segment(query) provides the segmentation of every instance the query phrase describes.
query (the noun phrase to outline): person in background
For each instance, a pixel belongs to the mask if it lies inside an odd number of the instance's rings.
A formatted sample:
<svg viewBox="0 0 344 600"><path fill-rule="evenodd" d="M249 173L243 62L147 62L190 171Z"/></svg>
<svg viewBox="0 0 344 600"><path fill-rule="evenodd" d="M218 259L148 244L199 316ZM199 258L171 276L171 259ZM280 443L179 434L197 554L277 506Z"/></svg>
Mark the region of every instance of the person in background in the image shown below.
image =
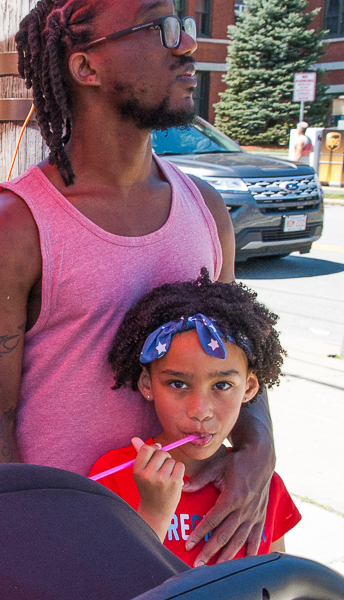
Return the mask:
<svg viewBox="0 0 344 600"><path fill-rule="evenodd" d="M132 459L137 455L134 466L101 478L100 482L123 498L141 515L157 534L164 545L190 566L200 566L204 563L196 558L205 541L190 549L185 547L190 533L205 514L215 506L219 493L216 484L211 483L195 493L183 493L183 481L198 473L202 467L219 456L226 456L228 449L222 443L230 436L242 406L248 411L265 384L271 387L277 383L284 354L274 327L277 317L256 300L256 295L241 285L212 282L204 268L197 281L176 283L156 288L146 295L127 313L115 337L109 357L115 380L114 390L129 384L133 390L139 389L146 400L154 403L162 428L161 432L144 443L140 438L134 437L131 446L111 451L100 457L91 470L90 476L100 474ZM275 472L271 481L266 519L258 553L265 554L274 551L285 551L284 534L297 524L301 517L280 477ZM161 448L192 434L195 439L166 453ZM234 558L244 557L246 549L244 545ZM216 555L207 564L212 564L220 556ZM236 452L235 444L231 451Z"/></svg>
<svg viewBox="0 0 344 600"><path fill-rule="evenodd" d="M312 143L309 137L305 133L308 127L309 126L307 122L299 122L297 125L297 129L298 137L296 143L294 147L294 160L298 162L302 162L309 165L309 157L310 153L314 151Z"/></svg>

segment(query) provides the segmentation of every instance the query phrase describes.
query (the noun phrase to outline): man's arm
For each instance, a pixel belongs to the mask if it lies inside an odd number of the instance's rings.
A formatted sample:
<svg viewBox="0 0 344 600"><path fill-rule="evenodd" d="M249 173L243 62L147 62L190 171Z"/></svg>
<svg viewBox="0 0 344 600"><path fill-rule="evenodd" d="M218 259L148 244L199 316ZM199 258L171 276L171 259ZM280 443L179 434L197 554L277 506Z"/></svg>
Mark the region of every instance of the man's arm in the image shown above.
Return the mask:
<svg viewBox="0 0 344 600"><path fill-rule="evenodd" d="M247 554L256 554L260 543L261 534L264 523L271 476L275 465L275 459L271 420L267 399L264 393L258 399L257 403L249 406L243 405L239 418L231 434L235 451L223 458L212 461L201 473L191 478L184 489L189 492L196 491L211 481L221 492L216 504L191 534L186 542L186 548L190 549L212 530L212 535L196 559L195 565L206 563L219 549L223 549L218 562L231 559L247 541ZM194 181L200 190L209 209L213 214L218 230L223 253L223 265L219 279L229 282L234 280L235 243L233 227L229 214L221 196L216 190L204 182L193 177Z"/></svg>
<svg viewBox="0 0 344 600"><path fill-rule="evenodd" d="M27 303L30 291L40 275L41 262L38 232L31 213L23 201L12 193L5 191L0 194L0 462L20 462L15 433L17 403L19 394L24 340L27 316Z"/></svg>
<svg viewBox="0 0 344 600"><path fill-rule="evenodd" d="M235 240L233 224L226 206L220 194L210 185L206 182L194 176L189 176L197 186L201 193L207 206L212 214L215 220L222 249L223 261L221 272L219 277L219 281L228 282L234 281L235 277Z"/></svg>
<svg viewBox="0 0 344 600"><path fill-rule="evenodd" d="M304 136L299 136L298 140L295 145L294 159L295 161L299 161L301 159L303 150L305 146L306 143L305 138Z"/></svg>

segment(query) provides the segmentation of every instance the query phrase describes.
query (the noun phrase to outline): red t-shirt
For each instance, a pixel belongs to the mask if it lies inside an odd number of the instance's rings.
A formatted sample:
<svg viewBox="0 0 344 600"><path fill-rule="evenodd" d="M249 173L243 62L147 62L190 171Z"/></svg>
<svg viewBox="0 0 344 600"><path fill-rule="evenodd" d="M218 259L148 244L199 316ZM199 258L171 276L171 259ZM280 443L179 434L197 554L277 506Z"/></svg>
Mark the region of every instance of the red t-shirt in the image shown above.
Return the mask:
<svg viewBox="0 0 344 600"><path fill-rule="evenodd" d="M219 491L210 483L199 491L192 493L183 493L174 515L164 542L165 546L182 560L191 566L206 541L208 536L189 552L185 551L185 541L191 532L215 503L219 495ZM278 473L274 473L270 485L269 499L265 523L258 554L266 554L270 552L272 542L277 541L300 521L301 516ZM140 496L133 477L133 468L130 467L119 472L99 480L101 484L115 492L137 511L140 500ZM133 446L111 451L99 458L93 466L89 475L94 475L135 458L136 452ZM246 556L246 545L237 554L234 558L240 558ZM208 564L215 564L218 555L215 555ZM151 445L154 439L150 438L146 443Z"/></svg>

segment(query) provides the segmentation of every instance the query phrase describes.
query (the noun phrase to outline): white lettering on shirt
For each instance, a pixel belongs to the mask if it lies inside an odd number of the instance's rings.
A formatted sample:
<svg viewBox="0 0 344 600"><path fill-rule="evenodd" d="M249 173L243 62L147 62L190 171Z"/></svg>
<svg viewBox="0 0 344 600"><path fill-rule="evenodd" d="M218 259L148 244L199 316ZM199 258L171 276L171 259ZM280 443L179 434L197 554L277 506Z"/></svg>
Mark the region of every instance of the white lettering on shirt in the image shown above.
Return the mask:
<svg viewBox="0 0 344 600"><path fill-rule="evenodd" d="M170 525L168 531L168 540L172 540L174 534L174 539L178 541L180 539L177 531L178 525L178 518L176 514L174 514Z"/></svg>
<svg viewBox="0 0 344 600"><path fill-rule="evenodd" d="M197 514L190 515L181 513L178 519L178 515L174 514L170 525L168 531L167 535L169 542L173 539L180 542L180 535L183 540L187 540L189 536L189 533L187 533L190 529L190 518L191 520L191 530L193 531L198 523L202 520L201 516ZM207 537L208 540L208 534Z"/></svg>
<svg viewBox="0 0 344 600"><path fill-rule="evenodd" d="M188 522L190 518L189 514L182 514L181 512L180 517L180 523L181 535L183 540L187 540L189 536L190 535L186 533L190 528L190 525L186 523L187 520Z"/></svg>

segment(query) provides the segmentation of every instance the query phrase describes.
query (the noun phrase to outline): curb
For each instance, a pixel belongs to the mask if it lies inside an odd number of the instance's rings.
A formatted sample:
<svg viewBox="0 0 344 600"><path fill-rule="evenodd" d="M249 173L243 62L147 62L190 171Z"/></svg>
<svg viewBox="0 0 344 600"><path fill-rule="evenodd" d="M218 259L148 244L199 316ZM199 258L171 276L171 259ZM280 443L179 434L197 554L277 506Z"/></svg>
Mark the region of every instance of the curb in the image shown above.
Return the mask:
<svg viewBox="0 0 344 600"><path fill-rule="evenodd" d="M337 198L339 199L333 198L326 198L326 195L323 200L324 204L329 205L344 206L344 199Z"/></svg>

